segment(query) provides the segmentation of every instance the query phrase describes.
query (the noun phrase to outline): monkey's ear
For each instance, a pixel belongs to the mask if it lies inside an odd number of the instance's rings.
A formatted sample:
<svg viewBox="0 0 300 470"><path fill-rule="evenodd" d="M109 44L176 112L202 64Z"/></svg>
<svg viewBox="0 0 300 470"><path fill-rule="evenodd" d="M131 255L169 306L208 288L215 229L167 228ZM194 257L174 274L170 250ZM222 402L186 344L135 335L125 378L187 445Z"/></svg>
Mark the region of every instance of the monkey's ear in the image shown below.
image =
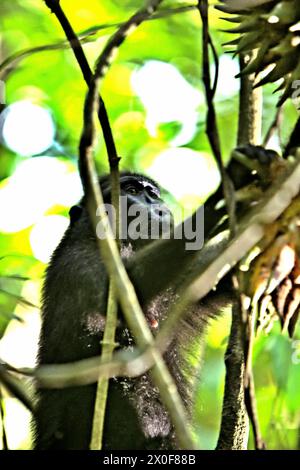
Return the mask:
<svg viewBox="0 0 300 470"><path fill-rule="evenodd" d="M71 225L72 225L80 218L82 211L82 206L80 205L74 205L76 206L72 206L69 211L70 221Z"/></svg>

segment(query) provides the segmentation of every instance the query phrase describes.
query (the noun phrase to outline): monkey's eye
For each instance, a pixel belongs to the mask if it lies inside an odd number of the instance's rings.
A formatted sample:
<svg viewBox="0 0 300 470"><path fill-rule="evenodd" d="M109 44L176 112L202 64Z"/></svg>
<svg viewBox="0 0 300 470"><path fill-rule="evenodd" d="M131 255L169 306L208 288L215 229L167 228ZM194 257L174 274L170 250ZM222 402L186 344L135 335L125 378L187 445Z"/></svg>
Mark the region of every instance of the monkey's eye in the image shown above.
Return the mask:
<svg viewBox="0 0 300 470"><path fill-rule="evenodd" d="M129 185L124 188L127 193L132 195L136 195L140 193L140 190L136 187L132 185Z"/></svg>
<svg viewBox="0 0 300 470"><path fill-rule="evenodd" d="M148 188L147 190L148 194L153 198L151 199L157 199L161 196L160 195L155 189Z"/></svg>

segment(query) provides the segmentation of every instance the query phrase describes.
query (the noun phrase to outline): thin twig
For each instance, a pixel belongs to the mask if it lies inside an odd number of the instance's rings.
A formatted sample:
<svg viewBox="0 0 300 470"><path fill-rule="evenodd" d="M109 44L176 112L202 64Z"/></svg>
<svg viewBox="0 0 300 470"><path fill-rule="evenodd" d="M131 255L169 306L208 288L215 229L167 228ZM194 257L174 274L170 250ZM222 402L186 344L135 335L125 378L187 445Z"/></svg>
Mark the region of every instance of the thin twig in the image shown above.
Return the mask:
<svg viewBox="0 0 300 470"><path fill-rule="evenodd" d="M243 341L245 362L244 379L244 399L246 408L251 425L252 426L256 450L262 450L267 448L262 438L259 423L256 400L255 391L253 371L253 352L255 337L255 326L257 322L257 304L255 307L250 309L245 307L241 316L242 320L243 334Z"/></svg>
<svg viewBox="0 0 300 470"><path fill-rule="evenodd" d="M209 33L208 2L207 0L198 0L198 8L202 21L202 51L203 61L202 70L207 106L206 131L221 177L224 197L226 204L231 232L233 235L235 228L235 207L233 193L233 185L226 171L221 154L220 139L218 130L216 114L214 106L214 95L216 91L219 67L218 59L212 39ZM209 56L209 47L211 47L215 61L216 71L215 79L213 85L211 85L210 63Z"/></svg>
<svg viewBox="0 0 300 470"><path fill-rule="evenodd" d="M214 78L213 85L211 90L212 98L214 98L217 90L217 88L219 77L219 60L217 52L215 46L213 42L210 34L209 33L208 38L209 44L211 48L213 55L215 67L215 73Z"/></svg>
<svg viewBox="0 0 300 470"><path fill-rule="evenodd" d="M58 20L70 44L83 75L84 79L89 87L93 75L79 39L73 29L69 21L61 7L59 0L45 0L46 5L48 6L52 13L54 13ZM117 163L119 160L108 116L105 105L101 96L99 98L101 104L98 108L98 115L101 126L109 160L113 166L116 159Z"/></svg>
<svg viewBox="0 0 300 470"><path fill-rule="evenodd" d="M260 429L257 408L256 401L254 380L252 368L251 371L247 374L245 387L244 391L245 397L245 403L250 422L253 430L254 440L256 450L266 450L266 445L262 437Z"/></svg>
<svg viewBox="0 0 300 470"><path fill-rule="evenodd" d="M96 398L94 408L94 413L92 431L92 435L90 447L91 450L101 450L102 448L105 413L108 393L108 389L109 381L108 377L100 376L98 382L97 387ZM111 278L109 290L107 311L105 328L103 337L102 346L101 362L112 361L113 351L117 345L115 342L115 334L117 322L117 311L118 305L116 299L116 295L113 281Z"/></svg>
<svg viewBox="0 0 300 470"><path fill-rule="evenodd" d="M139 10L133 15L129 19L129 20L122 24L120 28L115 32L109 40L104 48L102 53L98 59L96 63L95 73L95 77L102 78L106 73L110 65L114 59L118 51L118 49L128 36L144 21L151 16L152 16L162 1L163 0L148 0L148 4L144 7Z"/></svg>
<svg viewBox="0 0 300 470"><path fill-rule="evenodd" d="M2 79L7 78L9 74L13 71L15 66L21 61L32 55L37 53L42 52L54 51L64 49L69 49L70 45L69 41L63 40L65 41L60 41L50 44L45 44L38 46L21 50L11 55L4 60L0 64L0 78ZM91 35L91 33L84 35L79 34L78 37L81 43L89 42L89 38Z"/></svg>
<svg viewBox="0 0 300 470"><path fill-rule="evenodd" d="M248 428L247 417L245 409L243 380L244 374L244 363L243 344L240 325L241 321L241 315L239 309L239 305L233 305L231 332L225 356L226 375L225 380L225 386L221 425L216 450L243 450L247 449L248 433Z"/></svg>
<svg viewBox="0 0 300 470"><path fill-rule="evenodd" d="M116 345L115 341L115 337L117 326L117 319L118 305L114 279L110 276L109 287L109 291L105 326L102 345L101 361L108 361L112 359L113 352ZM97 388L94 410L92 433L90 449L95 450L102 450L104 422L107 399L109 387L109 377L99 377ZM109 160L111 185L111 200L114 210L112 221L112 228L115 234L118 248L120 250L119 232L120 216L120 192L118 159Z"/></svg>
<svg viewBox="0 0 300 470"><path fill-rule="evenodd" d="M215 90L215 85L211 86L210 66L209 53L209 45L212 44L212 40L209 34L208 11L208 4L207 0L198 0L198 7L202 21L202 43L203 65L202 69L203 77L203 82L205 89L206 98L208 111L207 114L206 130L212 150L219 168L222 177L225 171L221 153L219 134L217 126L215 109L213 101ZM216 55L213 56L217 59Z"/></svg>
<svg viewBox="0 0 300 470"><path fill-rule="evenodd" d="M53 51L61 49L69 49L71 46L69 41L60 41L50 44L46 44L34 47L27 48L16 52L5 59L0 65L0 78L7 77L7 76L17 63L33 54L46 51ZM115 23L110 23L98 25L79 32L77 36L81 44L85 44L94 41L99 38L94 38L97 32L113 28L119 28L122 24L122 22L117 22ZM197 5L184 5L179 7L162 9L144 21L151 21L161 19L166 17L195 10Z"/></svg>

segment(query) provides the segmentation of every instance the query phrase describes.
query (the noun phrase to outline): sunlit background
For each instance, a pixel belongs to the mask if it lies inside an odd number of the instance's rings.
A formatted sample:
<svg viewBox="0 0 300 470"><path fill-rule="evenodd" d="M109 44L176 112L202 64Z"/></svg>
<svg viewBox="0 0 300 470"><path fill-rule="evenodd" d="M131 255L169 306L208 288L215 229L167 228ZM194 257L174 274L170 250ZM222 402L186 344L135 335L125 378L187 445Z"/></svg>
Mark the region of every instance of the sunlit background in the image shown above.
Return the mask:
<svg viewBox="0 0 300 470"><path fill-rule="evenodd" d="M34 366L40 322L39 301L44 269L68 224L68 209L81 198L82 191L76 163L78 141L82 124L82 110L86 86L70 50L62 47L63 35L55 18L47 9L44 3L32 0L18 1L2 0L0 6L0 78L2 101L0 119L0 335L0 358L16 366ZM189 212L195 209L218 185L219 177L205 134L206 107L201 80L200 20L196 10L184 13L169 15L159 20L146 22L126 41L103 83L101 91L107 107L121 162L121 168L141 171L156 179L171 195L169 200ZM300 367L291 362L293 345L275 329L271 337L258 339L254 356L259 414L263 433L270 448L295 448L299 445L300 397L297 386L300 382ZM224 352L229 329L229 312L209 329L208 345L204 350L195 420L201 448L214 449L218 433L224 381ZM114 1L110 0L63 0L62 5L75 29L84 39L84 48L91 65L115 29L113 25L124 20L141 5L139 0ZM226 160L235 144L238 106L237 102L239 83L234 77L238 71L238 63L220 46L229 38L220 30L225 28L216 11L212 11L211 26L220 59L219 82L216 101L223 153ZM4 390L4 417L9 447L15 449L30 448L29 412ZM268 128L273 118L276 100L272 95L273 87L267 87L265 92L264 131ZM96 156L99 173L105 172L108 167L102 135L99 129ZM296 115L295 107L289 102L284 109L285 134L289 132ZM165 8L188 4L178 1L165 1Z"/></svg>

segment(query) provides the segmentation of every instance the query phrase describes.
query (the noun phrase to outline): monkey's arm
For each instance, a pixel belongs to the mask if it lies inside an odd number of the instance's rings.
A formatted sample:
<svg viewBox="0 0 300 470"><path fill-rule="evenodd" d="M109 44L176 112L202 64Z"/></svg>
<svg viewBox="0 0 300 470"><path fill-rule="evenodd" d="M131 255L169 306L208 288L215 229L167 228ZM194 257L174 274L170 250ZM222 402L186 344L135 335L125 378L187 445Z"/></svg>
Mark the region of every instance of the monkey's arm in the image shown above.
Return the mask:
<svg viewBox="0 0 300 470"><path fill-rule="evenodd" d="M226 214L225 204L221 209L216 209L217 203L223 199L223 190L221 186L204 204L204 208L200 208L188 219L174 229L183 234L180 238L172 237L167 240L159 240L152 243L127 260L126 267L139 296L140 302L144 305L156 295L171 285L181 285L193 280L201 271L205 267L222 253L224 243L215 245L205 246L197 250L187 250L185 245L191 241L185 238L184 224L188 224L193 227L197 227L197 222L201 221L204 225L203 229L204 241L208 241L211 233ZM232 159L227 169L236 190L258 181L258 177L251 172L248 167L238 161ZM237 150L247 159L256 161L267 168L275 156L275 152L258 146L248 145ZM219 285L218 289L221 293L232 288L227 276ZM237 217L245 212L245 205L237 204ZM227 228L227 223L225 222L223 229Z"/></svg>
<svg viewBox="0 0 300 470"><path fill-rule="evenodd" d="M152 243L147 247L139 251L126 261L125 265L131 279L135 287L142 306L148 303L151 299L171 285L179 286L186 283L196 277L209 262L214 260L222 251L221 245L207 247L194 251L186 250L186 244L190 240L173 238L169 240L162 240Z"/></svg>

